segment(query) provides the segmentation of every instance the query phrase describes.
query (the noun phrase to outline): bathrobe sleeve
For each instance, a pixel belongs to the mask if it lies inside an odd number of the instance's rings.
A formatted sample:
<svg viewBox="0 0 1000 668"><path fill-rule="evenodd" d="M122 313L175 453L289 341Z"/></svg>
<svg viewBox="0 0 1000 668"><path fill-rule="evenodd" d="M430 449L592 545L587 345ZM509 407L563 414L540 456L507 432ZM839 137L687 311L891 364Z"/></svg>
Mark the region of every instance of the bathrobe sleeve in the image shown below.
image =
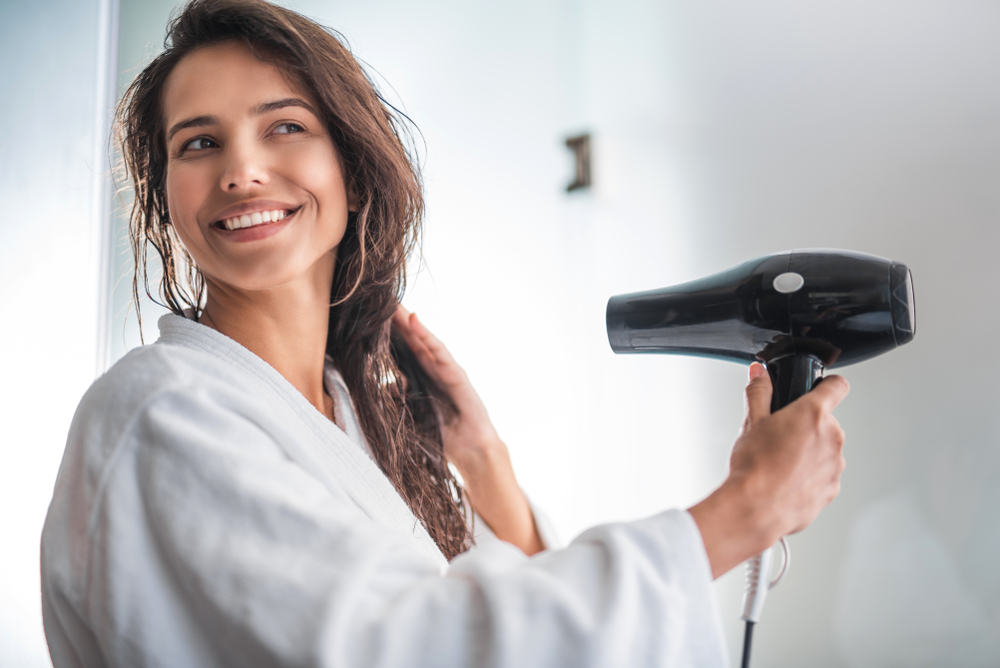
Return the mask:
<svg viewBox="0 0 1000 668"><path fill-rule="evenodd" d="M378 666L389 667L720 666L726 663L706 555L696 526L688 513L673 510L641 521L594 527L565 547L529 558L505 542L491 541L453 560L447 573L404 537L372 521L345 495L329 490L289 458L253 420L193 386L159 392L148 400L120 438L89 519L85 611L98 655L111 666Z"/></svg>

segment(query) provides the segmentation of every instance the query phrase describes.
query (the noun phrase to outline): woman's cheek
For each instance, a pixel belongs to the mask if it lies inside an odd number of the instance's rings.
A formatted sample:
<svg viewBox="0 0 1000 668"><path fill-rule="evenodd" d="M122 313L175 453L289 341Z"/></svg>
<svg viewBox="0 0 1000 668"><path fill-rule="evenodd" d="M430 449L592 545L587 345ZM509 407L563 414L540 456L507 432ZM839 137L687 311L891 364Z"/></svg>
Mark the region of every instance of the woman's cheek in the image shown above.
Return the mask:
<svg viewBox="0 0 1000 668"><path fill-rule="evenodd" d="M208 175L201 173L205 170L192 169L193 165L180 165L169 170L166 182L167 203L171 221L186 249L191 252L197 244L196 239L205 236L197 229L197 213L202 207L205 200Z"/></svg>

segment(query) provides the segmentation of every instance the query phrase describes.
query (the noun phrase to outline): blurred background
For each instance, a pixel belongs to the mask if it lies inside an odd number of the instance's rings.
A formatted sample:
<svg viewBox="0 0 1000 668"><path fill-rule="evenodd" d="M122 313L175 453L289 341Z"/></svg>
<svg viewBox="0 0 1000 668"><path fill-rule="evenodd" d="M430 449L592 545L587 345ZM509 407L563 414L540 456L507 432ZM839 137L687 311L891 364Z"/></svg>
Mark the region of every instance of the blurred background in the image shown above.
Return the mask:
<svg viewBox="0 0 1000 668"><path fill-rule="evenodd" d="M975 0L756 1L514 0L503 3L298 0L283 3L340 31L386 95L419 125L428 205L423 262L415 261L407 302L468 370L510 450L520 482L567 540L593 524L636 518L701 500L726 476L728 453L741 423L745 367L713 360L611 354L604 330L604 308L609 295L685 282L764 254L799 247L847 248L903 261L913 270L918 310L917 338L899 351L843 371L854 389L837 414L848 435L843 493L808 530L791 538L795 562L782 585L772 593L754 639L755 666L1000 666L1000 398L994 381L1000 370L991 346L1000 328L995 292L1000 282L1000 4ZM138 324L128 309L132 266L109 170L108 127L113 100L161 46L171 0L52 0L0 3L0 202L8 213L0 226L0 443L0 666L49 666L40 615L38 540L73 410L91 381L140 340ZM717 581L718 600L734 664L741 647L741 568ZM575 164L565 139L590 133L593 186L567 192ZM142 310L147 342L155 340L159 307L146 302Z"/></svg>

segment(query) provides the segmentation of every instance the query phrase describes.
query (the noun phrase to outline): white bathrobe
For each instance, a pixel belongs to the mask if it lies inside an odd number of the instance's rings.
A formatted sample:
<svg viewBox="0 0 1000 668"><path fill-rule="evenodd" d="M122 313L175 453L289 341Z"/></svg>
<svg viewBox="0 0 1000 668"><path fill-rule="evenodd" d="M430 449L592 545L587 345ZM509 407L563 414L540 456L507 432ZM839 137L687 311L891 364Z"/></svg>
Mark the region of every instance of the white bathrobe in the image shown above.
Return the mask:
<svg viewBox="0 0 1000 668"><path fill-rule="evenodd" d="M89 389L75 415L42 537L42 587L45 630L55 668L79 666L327 666L440 667L725 666L727 659L711 586L710 569L698 529L688 513L672 510L645 520L591 528L562 550L550 549L530 559L510 544L487 539L449 564L365 449L345 391L332 369L325 379L345 418L342 430L328 420L268 364L223 334L170 314L160 319L160 340L129 353Z"/></svg>

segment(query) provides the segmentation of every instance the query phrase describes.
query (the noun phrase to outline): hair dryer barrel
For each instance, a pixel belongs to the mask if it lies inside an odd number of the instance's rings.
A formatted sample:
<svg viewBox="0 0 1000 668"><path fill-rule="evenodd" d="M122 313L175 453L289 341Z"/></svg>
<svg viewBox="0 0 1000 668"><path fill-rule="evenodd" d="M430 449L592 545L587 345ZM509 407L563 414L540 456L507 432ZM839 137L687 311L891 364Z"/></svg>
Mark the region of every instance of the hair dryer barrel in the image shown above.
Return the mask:
<svg viewBox="0 0 1000 668"><path fill-rule="evenodd" d="M873 357L912 340L915 330L915 310L911 274L905 265L871 255L837 250L801 250L766 256L704 279L672 287L611 297L607 309L608 336L612 349L618 353L665 353L727 358L738 362L767 361L790 354L809 355L826 367L847 365Z"/></svg>

